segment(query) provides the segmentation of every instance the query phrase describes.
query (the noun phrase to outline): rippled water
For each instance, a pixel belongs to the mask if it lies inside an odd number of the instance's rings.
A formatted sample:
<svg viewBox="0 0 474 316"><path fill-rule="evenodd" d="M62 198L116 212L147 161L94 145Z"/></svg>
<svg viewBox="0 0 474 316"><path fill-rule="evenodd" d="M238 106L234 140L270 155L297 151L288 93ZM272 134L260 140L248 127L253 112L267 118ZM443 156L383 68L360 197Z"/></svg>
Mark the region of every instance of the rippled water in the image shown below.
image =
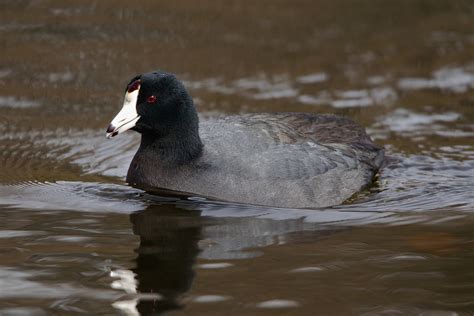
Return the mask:
<svg viewBox="0 0 474 316"><path fill-rule="evenodd" d="M73 2L45 1L7 1L0 4L0 315L95 314L146 315L171 311L176 314L206 315L210 314L371 315L470 315L474 313L474 81L474 4L470 1L428 1L418 0L376 3L372 1L264 1L258 3L199 1L162 2L88 1ZM345 114L364 125L376 141L386 147L389 159L373 187L340 206L314 210L266 208L209 201L198 198L181 199L149 195L124 184L124 177L140 138L129 132L111 141L104 138L104 129L119 108L124 86L135 74L159 68L179 74L192 94L203 117L239 112L296 111Z"/></svg>

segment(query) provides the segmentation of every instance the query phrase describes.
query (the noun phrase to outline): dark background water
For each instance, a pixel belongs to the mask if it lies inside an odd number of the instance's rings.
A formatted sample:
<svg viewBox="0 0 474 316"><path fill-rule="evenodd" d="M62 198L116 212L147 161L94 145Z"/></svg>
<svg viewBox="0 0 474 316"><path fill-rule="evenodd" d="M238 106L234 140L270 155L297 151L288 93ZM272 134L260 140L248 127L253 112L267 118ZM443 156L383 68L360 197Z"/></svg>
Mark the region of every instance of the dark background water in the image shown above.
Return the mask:
<svg viewBox="0 0 474 316"><path fill-rule="evenodd" d="M201 1L1 1L0 7L0 315L93 314L150 314L171 311L175 314L249 314L328 315L332 314L389 315L472 315L474 311L474 140L474 2L413 0L391 1ZM376 142L385 146L391 159L373 187L342 206L316 210L273 209L212 202L194 198L182 200L152 196L126 186L124 176L140 138L130 131L111 141L105 139L103 131L120 106L125 84L136 74L160 68L178 74L190 91L203 117L226 113L296 111L345 114L364 125Z"/></svg>

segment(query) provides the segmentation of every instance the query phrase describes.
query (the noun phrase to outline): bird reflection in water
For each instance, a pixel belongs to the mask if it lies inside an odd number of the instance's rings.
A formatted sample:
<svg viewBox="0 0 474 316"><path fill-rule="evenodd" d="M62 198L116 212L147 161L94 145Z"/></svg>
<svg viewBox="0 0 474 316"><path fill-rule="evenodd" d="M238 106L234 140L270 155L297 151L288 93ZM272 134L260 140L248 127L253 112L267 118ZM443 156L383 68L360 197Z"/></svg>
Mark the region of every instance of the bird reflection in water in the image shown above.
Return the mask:
<svg viewBox="0 0 474 316"><path fill-rule="evenodd" d="M158 314L183 307L182 295L189 291L195 277L194 268L198 257L205 260L231 260L256 257L262 254L259 249L271 245L298 242L305 240L314 240L346 229L341 227L327 227L316 220L320 215L324 221L328 220L327 212L310 211L306 210L272 209L258 207L216 203L200 203L182 200L179 202L150 204L143 210L130 215L130 220L133 225L133 232L140 237L140 244L137 250L136 266L121 278L130 279L128 283L133 290L128 292L135 295L136 300L116 302L114 306L132 315L143 315ZM314 222L307 222L301 217L315 215ZM333 214L331 218L338 219L342 214ZM211 246L199 241L210 241ZM286 216L281 219L282 212Z"/></svg>
<svg viewBox="0 0 474 316"><path fill-rule="evenodd" d="M194 277L193 265L199 252L198 244L201 234L202 219L197 211L185 211L177 209L170 205L151 205L147 209L131 214L130 219L133 225L133 230L135 234L140 236L140 244L136 251L138 255L136 259L136 267L132 270L136 275L138 293L158 293L161 299L151 300L146 299L137 301L136 309L142 316L181 308L179 300L180 296L189 290L192 284Z"/></svg>

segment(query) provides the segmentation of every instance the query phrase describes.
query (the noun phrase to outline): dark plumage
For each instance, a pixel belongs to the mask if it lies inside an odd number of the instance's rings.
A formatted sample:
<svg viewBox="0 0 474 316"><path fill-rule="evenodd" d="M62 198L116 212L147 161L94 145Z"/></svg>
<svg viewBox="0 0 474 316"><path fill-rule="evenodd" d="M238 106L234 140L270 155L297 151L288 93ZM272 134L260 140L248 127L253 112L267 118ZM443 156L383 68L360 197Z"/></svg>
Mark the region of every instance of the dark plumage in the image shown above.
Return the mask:
<svg viewBox="0 0 474 316"><path fill-rule="evenodd" d="M130 128L142 133L142 141L127 173L127 182L134 186L172 190L226 201L282 207L311 208L339 204L371 183L372 179L382 164L384 156L382 149L374 144L362 127L349 119L333 115L318 115L302 113L274 113L250 114L205 120L200 124L191 98L182 84L174 75L163 72L152 72L135 77L130 84L138 80L140 85L136 105L137 120L135 125L121 128L117 122L127 122L121 110L108 129L108 137ZM156 103L147 103L153 100L150 96L156 96Z"/></svg>

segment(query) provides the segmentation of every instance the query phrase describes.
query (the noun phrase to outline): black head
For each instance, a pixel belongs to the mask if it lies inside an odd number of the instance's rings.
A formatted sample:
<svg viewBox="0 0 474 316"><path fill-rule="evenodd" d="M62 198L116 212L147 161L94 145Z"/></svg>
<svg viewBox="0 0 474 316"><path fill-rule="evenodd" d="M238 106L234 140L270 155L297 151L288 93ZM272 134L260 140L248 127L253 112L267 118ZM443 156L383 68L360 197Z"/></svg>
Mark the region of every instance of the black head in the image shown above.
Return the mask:
<svg viewBox="0 0 474 316"><path fill-rule="evenodd" d="M183 84L172 74L160 71L156 71L136 76L129 82L126 88L123 108L112 121L107 130L107 138L113 137L129 129L134 130L143 134L152 134L156 137L164 137L171 134L182 134L188 132L197 132L198 124L197 114L192 101Z"/></svg>

